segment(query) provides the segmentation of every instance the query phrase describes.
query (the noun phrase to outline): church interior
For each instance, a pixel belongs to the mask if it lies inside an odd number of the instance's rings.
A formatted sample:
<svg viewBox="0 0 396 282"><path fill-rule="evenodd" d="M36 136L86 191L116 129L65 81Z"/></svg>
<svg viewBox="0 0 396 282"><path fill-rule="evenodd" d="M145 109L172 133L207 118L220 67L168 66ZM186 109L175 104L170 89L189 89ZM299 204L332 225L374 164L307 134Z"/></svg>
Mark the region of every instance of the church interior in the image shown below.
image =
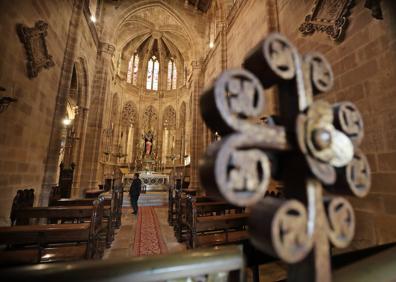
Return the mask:
<svg viewBox="0 0 396 282"><path fill-rule="evenodd" d="M0 0L0 51L3 55L0 64L0 276L2 281L279 281L396 281L396 2L390 0L5 0ZM134 214L134 198L139 206Z"/></svg>

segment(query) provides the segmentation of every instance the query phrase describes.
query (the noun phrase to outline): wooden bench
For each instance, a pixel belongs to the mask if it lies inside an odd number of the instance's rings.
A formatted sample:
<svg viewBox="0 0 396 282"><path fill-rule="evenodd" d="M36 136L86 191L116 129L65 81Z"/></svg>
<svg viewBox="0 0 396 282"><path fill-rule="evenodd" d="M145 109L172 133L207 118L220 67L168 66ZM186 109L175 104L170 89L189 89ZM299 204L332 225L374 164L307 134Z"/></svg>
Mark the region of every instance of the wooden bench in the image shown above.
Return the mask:
<svg viewBox="0 0 396 282"><path fill-rule="evenodd" d="M91 190L87 190L83 193L85 193L85 197L88 198L96 198L101 194L105 192L104 190L97 189L93 189Z"/></svg>
<svg viewBox="0 0 396 282"><path fill-rule="evenodd" d="M13 226L16 225L26 225L24 224L15 224L23 220L29 223L39 223L39 219L46 219L46 223L56 224L61 223L80 223L91 219L93 211L93 206L53 206L51 207L36 207L22 208L18 209L14 212L16 220L10 224ZM110 206L105 206L105 214L108 216L110 213Z"/></svg>
<svg viewBox="0 0 396 282"><path fill-rule="evenodd" d="M54 206L91 206L93 203L95 199L93 198L60 198L51 205ZM104 205L111 205L112 198L105 198L104 201Z"/></svg>
<svg viewBox="0 0 396 282"><path fill-rule="evenodd" d="M26 189L22 190L18 190L16 196L14 197L10 215L11 222L15 221L15 218L14 211L20 208L31 207L33 206L34 200L34 189ZM20 221L22 222L18 222L21 224L27 224L25 220Z"/></svg>
<svg viewBox="0 0 396 282"><path fill-rule="evenodd" d="M91 219L89 222L68 224L44 224L24 225L5 227L0 227L0 246L4 247L0 254L0 264L5 265L61 261L68 260L102 258L104 249L103 246L103 239L101 235L103 212L103 198L101 197L95 201L93 207L87 207L83 210L91 210Z"/></svg>
<svg viewBox="0 0 396 282"><path fill-rule="evenodd" d="M170 185L169 187L168 185L168 222L170 226L173 226L176 220L177 212L176 213L175 201L176 191L174 187Z"/></svg>
<svg viewBox="0 0 396 282"><path fill-rule="evenodd" d="M174 225L175 237L177 238L178 242L182 242L182 241L187 238L183 235L186 235L187 230L185 222L186 221L185 216L186 218L186 196L191 195L195 196L197 192L197 190L193 189L186 189L184 190L180 189L176 189L175 196L175 207L176 219Z"/></svg>
<svg viewBox="0 0 396 282"><path fill-rule="evenodd" d="M105 211L104 216L108 222L107 229L106 243L107 247L110 247L112 242L114 239L114 229L119 227L121 222L122 204L122 187L114 187L111 198L105 198L104 201ZM76 199L60 199L53 204L59 206L89 206L93 204L94 199L88 198L80 198ZM108 210L109 206L111 208Z"/></svg>
<svg viewBox="0 0 396 282"><path fill-rule="evenodd" d="M227 203L222 201L208 201L208 199L203 197L200 198L188 196L186 200L187 206L186 225L188 229L188 247L193 248L204 246L210 246L222 244L235 243L248 239L248 235L246 230L248 217L248 214L244 212L244 209Z"/></svg>
<svg viewBox="0 0 396 282"><path fill-rule="evenodd" d="M48 205L51 206L52 206L54 202L55 202L61 198L61 190L59 186L53 186L51 189L49 197L49 200Z"/></svg>

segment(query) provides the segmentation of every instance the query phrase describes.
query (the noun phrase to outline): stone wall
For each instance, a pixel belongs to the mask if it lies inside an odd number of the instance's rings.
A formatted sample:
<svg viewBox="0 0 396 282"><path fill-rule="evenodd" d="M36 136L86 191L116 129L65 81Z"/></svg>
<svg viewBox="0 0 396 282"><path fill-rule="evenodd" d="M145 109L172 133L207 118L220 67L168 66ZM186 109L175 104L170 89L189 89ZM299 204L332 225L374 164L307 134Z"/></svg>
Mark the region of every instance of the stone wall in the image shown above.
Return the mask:
<svg viewBox="0 0 396 282"><path fill-rule="evenodd" d="M365 137L361 147L369 159L372 171L372 189L370 195L363 199L349 198L355 208L357 219L357 228L354 242L349 249L360 248L395 241L396 235L396 226L391 222L396 222L396 145L396 85L394 81L396 74L396 5L388 1L381 1L384 20L373 19L370 9L364 8L364 0L357 0L352 9L344 40L339 43L331 40L326 34L318 33L304 37L297 29L310 12L314 1L276 0L249 0L245 1L236 1L225 21L225 35L219 34L213 49L209 51L205 61L203 72L205 87L209 86L213 79L221 73L221 51L225 54L227 68L240 66L247 52L271 31L279 31L284 34L294 43L301 53L315 51L323 53L332 64L335 77L335 86L330 93L322 94L320 98L332 102L348 100L356 104L362 113L365 124ZM267 91L267 114L276 110L276 99L271 91ZM222 36L226 37L226 47L220 48ZM205 143L199 148L204 152Z"/></svg>
<svg viewBox="0 0 396 282"><path fill-rule="evenodd" d="M92 79L92 70L96 57L95 46L89 29L83 26L86 17L80 16L81 21L79 25L78 50L74 57L65 61L65 53L73 8L75 1L69 0L56 1L48 0L37 1L31 0L24 1L0 1L0 22L2 38L0 45L2 57L0 65L0 86L6 88L6 92L1 92L1 96L15 96L19 101L10 105L6 111L0 114L0 225L7 225L13 197L18 189L35 188L36 204L40 197L46 167L49 157L57 159L59 152L54 152L49 156L49 145L54 126L61 124L64 115L55 115L56 104L66 102L56 100L60 89L60 81L65 62L73 65L74 61L81 59L86 68L88 79ZM33 79L27 78L26 57L25 50L17 35L16 24L21 23L32 28L39 19L48 23L48 33L46 37L47 47L50 55L52 55L55 66L48 69L44 69ZM55 174L52 172L51 178L56 180L56 169ZM91 86L91 80L87 83ZM56 185L56 181L51 184Z"/></svg>
<svg viewBox="0 0 396 282"><path fill-rule="evenodd" d="M72 9L72 1L62 1L58 2L48 0L44 1L1 1L0 6L1 15L0 20L2 39L0 43L0 48L2 56L0 66L0 84L8 90L0 94L10 96L15 96L19 102L10 105L8 109L0 115L0 225L4 225L8 219L11 205L17 189L34 188L37 200L40 193L47 153L50 133L52 126L55 103L64 52ZM43 20L49 24L46 40L49 53L53 56L55 66L47 70L42 70L34 80L27 77L26 56L24 46L19 40L16 30L16 24L21 23L31 27L39 20Z"/></svg>
<svg viewBox="0 0 396 282"><path fill-rule="evenodd" d="M395 241L396 235L396 225L391 223L396 221L396 122L396 86L394 78L396 77L396 6L389 1L381 1L384 20L379 20L372 18L370 9L364 8L364 0L358 0L351 10L350 23L346 30L345 39L339 43L332 41L327 35L319 33L303 37L297 29L311 9L313 1L307 1L279 0L278 4L280 32L284 33L296 46L300 52L316 51L324 54L332 65L335 78L335 85L330 93L322 94L319 98L334 102L348 100L356 104L362 113L365 125L365 136L361 147L369 159L372 172L372 188L370 194L364 199L349 198L355 209L357 220L357 227L354 242L350 248L360 248L372 245L382 244Z"/></svg>

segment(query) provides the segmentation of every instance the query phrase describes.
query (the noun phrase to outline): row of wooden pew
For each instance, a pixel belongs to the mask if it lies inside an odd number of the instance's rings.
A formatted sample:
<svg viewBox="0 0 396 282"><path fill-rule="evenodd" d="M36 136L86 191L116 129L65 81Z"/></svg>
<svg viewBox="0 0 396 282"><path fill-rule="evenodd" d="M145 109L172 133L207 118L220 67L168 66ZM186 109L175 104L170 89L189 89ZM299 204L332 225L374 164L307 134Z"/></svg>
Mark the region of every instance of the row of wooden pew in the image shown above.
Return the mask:
<svg viewBox="0 0 396 282"><path fill-rule="evenodd" d="M224 201L215 200L207 197L197 195L197 190L185 189L169 189L168 223L174 227L175 235L179 242L185 241L188 248L194 248L244 242L248 238L247 229L248 212L244 209L230 204Z"/></svg>
<svg viewBox="0 0 396 282"><path fill-rule="evenodd" d="M274 262L274 258L258 250L250 243L248 231L248 222L249 212L247 209L238 207L230 204L224 201L214 199L204 196L198 195L197 191L192 189L176 189L170 186L169 191L168 222L174 229L176 238L180 242L186 242L187 248L192 248L209 247L222 245L235 244L241 245L244 254L246 266L252 269L253 281L260 281L259 265ZM277 191L270 191L265 196L278 197L283 196Z"/></svg>
<svg viewBox="0 0 396 282"><path fill-rule="evenodd" d="M7 227L0 227L0 265L3 266L75 260L84 259L98 259L102 257L106 247L110 247L114 239L115 229L120 227L123 195L122 187L115 187L111 193L103 194L95 199L90 198L70 199L51 199L49 207L33 207L32 190L18 191L13 203L12 209L10 214L11 226ZM57 191L52 191L54 195Z"/></svg>

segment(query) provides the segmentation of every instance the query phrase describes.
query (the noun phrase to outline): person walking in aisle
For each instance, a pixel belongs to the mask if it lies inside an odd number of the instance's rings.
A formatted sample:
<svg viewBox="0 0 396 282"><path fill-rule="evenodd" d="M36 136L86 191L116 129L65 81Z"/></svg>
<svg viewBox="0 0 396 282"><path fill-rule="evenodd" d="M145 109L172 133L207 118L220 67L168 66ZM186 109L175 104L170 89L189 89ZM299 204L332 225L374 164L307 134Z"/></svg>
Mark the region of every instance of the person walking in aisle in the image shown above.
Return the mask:
<svg viewBox="0 0 396 282"><path fill-rule="evenodd" d="M130 195L131 205L133 209L133 214L135 214L135 216L138 212L138 199L140 195L141 191L141 185L142 183L140 179L139 178L139 173L135 173L134 176L130 189L129 193Z"/></svg>

